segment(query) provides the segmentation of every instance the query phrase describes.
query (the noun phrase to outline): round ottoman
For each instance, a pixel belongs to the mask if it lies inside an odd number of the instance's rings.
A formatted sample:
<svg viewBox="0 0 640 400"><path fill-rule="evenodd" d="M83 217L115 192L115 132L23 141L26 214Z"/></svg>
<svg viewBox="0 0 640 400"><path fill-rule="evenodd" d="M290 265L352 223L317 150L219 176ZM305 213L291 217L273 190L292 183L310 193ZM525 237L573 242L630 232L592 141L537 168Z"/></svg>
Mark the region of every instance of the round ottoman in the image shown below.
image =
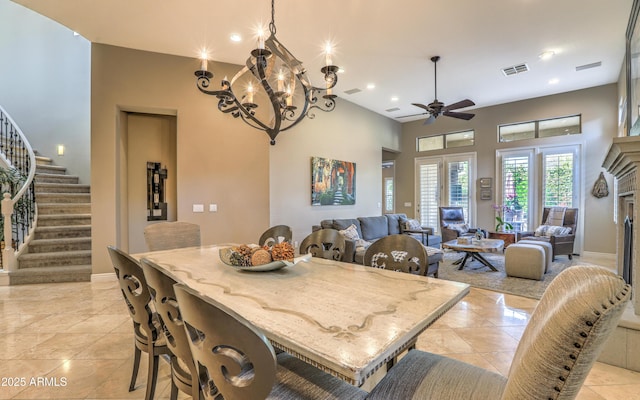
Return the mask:
<svg viewBox="0 0 640 400"><path fill-rule="evenodd" d="M505 254L505 271L508 276L515 277L538 280L542 280L545 272L545 267L546 259L545 252L541 246L526 244L522 244L518 242L507 247Z"/></svg>
<svg viewBox="0 0 640 400"><path fill-rule="evenodd" d="M519 244L523 244L536 245L540 246L544 249L545 253L545 273L548 271L553 261L553 247L549 242L525 239L518 242Z"/></svg>

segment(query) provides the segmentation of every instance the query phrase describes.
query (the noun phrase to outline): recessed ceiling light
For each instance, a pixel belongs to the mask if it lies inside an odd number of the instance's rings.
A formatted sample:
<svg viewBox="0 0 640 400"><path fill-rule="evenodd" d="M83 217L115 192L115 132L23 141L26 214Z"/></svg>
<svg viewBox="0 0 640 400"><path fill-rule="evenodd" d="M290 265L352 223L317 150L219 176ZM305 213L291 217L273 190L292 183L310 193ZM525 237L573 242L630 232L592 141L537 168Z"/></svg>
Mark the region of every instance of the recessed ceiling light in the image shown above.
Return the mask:
<svg viewBox="0 0 640 400"><path fill-rule="evenodd" d="M370 83L366 85L367 89L371 90L375 88L375 84L374 83Z"/></svg>
<svg viewBox="0 0 640 400"><path fill-rule="evenodd" d="M552 85L554 85L558 83L559 83L559 79L558 78L554 78L550 80L549 81L548 83Z"/></svg>
<svg viewBox="0 0 640 400"><path fill-rule="evenodd" d="M396 96L392 96L394 97L391 97L391 101L394 102L396 102L400 99Z"/></svg>
<svg viewBox="0 0 640 400"><path fill-rule="evenodd" d="M344 68L339 67L341 68L338 69L338 73L342 73L341 74L345 72Z"/></svg>
<svg viewBox="0 0 640 400"><path fill-rule="evenodd" d="M546 51L540 54L539 55L539 59L544 60L548 60L552 58L555 54L555 52L553 51Z"/></svg>
<svg viewBox="0 0 640 400"><path fill-rule="evenodd" d="M242 38L240 34L234 33L230 35L230 40L234 42L238 42L242 41Z"/></svg>

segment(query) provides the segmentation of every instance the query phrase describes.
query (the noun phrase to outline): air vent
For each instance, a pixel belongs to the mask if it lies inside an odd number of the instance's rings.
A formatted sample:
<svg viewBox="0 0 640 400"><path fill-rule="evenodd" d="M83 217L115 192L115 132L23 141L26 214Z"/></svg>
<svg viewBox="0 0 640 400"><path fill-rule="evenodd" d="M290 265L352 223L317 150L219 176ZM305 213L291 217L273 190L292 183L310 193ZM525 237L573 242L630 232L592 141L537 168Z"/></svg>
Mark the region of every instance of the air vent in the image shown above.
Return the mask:
<svg viewBox="0 0 640 400"><path fill-rule="evenodd" d="M580 71L593 68L599 67L603 64L602 63L601 61L593 63L579 66L576 67L576 71Z"/></svg>
<svg viewBox="0 0 640 400"><path fill-rule="evenodd" d="M351 95L357 93L361 92L361 90L356 88L355 88L353 89L352 89L344 91L344 93Z"/></svg>
<svg viewBox="0 0 640 400"><path fill-rule="evenodd" d="M522 63L522 64L515 65L510 67L503 68L502 71L505 76L509 76L529 71L529 67L526 63Z"/></svg>
<svg viewBox="0 0 640 400"><path fill-rule="evenodd" d="M395 108L391 108L384 110L387 112L391 112L398 111L401 109L397 107L393 107Z"/></svg>

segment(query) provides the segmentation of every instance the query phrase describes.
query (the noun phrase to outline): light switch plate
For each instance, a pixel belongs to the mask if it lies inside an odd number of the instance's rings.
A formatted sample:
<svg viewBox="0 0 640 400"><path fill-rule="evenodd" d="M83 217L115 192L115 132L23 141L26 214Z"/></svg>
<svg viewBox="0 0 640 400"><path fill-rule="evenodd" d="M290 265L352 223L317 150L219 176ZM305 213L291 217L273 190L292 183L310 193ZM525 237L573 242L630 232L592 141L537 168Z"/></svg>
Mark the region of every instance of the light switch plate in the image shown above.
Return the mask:
<svg viewBox="0 0 640 400"><path fill-rule="evenodd" d="M412 205L412 203L410 202L405 202L404 205L406 207L411 207Z"/></svg>
<svg viewBox="0 0 640 400"><path fill-rule="evenodd" d="M217 204L209 204L209 212L217 212Z"/></svg>
<svg viewBox="0 0 640 400"><path fill-rule="evenodd" d="M202 204L193 204L193 212L200 212L198 213L204 212L204 205Z"/></svg>

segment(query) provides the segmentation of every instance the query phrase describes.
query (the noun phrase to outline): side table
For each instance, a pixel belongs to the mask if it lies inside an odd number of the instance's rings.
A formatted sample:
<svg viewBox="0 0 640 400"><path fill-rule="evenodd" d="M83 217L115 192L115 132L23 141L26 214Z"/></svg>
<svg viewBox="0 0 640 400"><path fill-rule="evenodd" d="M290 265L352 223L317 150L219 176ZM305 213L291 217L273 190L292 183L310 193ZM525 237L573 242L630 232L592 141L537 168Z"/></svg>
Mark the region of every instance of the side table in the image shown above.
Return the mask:
<svg viewBox="0 0 640 400"><path fill-rule="evenodd" d="M402 233L409 234L421 234L422 238L422 244L426 246L429 246L428 240L428 236L433 234L433 228L423 228L425 229L415 230L403 230Z"/></svg>
<svg viewBox="0 0 640 400"><path fill-rule="evenodd" d="M521 239L521 233L517 231L500 231L502 232L488 231L488 238L495 239L500 239L504 241L504 246L505 248L511 244L515 243Z"/></svg>

